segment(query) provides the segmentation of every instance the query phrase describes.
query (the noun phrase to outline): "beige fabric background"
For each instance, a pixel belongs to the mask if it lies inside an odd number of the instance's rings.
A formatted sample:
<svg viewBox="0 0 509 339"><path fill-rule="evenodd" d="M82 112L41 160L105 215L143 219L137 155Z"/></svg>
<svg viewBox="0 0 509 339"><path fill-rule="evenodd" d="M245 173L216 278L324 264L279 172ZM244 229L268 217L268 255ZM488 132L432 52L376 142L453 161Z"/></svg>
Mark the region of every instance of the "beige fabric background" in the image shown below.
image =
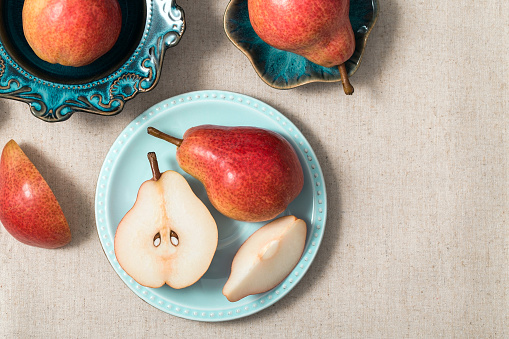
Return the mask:
<svg viewBox="0 0 509 339"><path fill-rule="evenodd" d="M72 244L60 250L46 250L23 246L0 227L0 338L146 338L150 337L221 338L430 338L441 337L468 338L509 338L508 256L508 133L509 2L501 0L460 1L431 0L427 1L381 0L380 18L371 35L361 67L351 79L356 91L352 98L343 95L339 84L312 84L285 92L270 88L257 77L246 57L228 41L221 26L227 1L180 0L189 26L180 44L166 53L163 75L155 90L129 101L123 113L110 118L77 114L65 123L49 124L32 117L26 104L0 99L0 145L14 138L36 164L54 190L69 221L74 237ZM159 311L139 299L119 279L104 255L96 231L94 212L95 184L105 155L118 134L137 115L165 98L199 89L230 90L250 95L273 106L293 121L310 142L322 166L327 187L329 208L324 241L310 270L289 295L271 307L252 316L232 322L212 324L184 320Z"/></svg>

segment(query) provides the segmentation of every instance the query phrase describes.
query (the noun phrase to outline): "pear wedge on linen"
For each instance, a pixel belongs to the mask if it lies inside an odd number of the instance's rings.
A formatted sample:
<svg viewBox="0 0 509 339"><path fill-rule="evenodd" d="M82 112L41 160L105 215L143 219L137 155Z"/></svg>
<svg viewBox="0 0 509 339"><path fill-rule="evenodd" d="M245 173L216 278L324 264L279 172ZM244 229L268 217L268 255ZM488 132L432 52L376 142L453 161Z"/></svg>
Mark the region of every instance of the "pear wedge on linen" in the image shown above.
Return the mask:
<svg viewBox="0 0 509 339"><path fill-rule="evenodd" d="M305 246L307 227L304 221L293 216L283 216L265 225L251 235L241 246L233 259L231 273L223 289L223 293L229 301L235 302L249 295L265 292L275 287L288 276L300 260Z"/></svg>

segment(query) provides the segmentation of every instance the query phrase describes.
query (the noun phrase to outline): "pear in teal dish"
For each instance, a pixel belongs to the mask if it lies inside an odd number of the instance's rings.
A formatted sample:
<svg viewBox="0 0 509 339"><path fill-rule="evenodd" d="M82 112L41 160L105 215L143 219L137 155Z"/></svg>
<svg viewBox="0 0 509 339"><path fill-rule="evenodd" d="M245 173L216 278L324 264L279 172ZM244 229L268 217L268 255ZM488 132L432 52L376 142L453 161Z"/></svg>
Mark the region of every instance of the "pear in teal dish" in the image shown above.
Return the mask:
<svg viewBox="0 0 509 339"><path fill-rule="evenodd" d="M36 55L25 38L22 22L23 1L5 0L0 2L0 98L17 100L28 104L33 115L48 122L66 121L73 113L90 113L107 116L117 114L122 111L126 102L138 94L152 90L160 78L165 51L179 42L185 30L184 11L172 0L165 1L147 0L118 0L123 17L120 34L115 44L106 54L89 64L78 67L64 66L47 62Z"/></svg>
<svg viewBox="0 0 509 339"><path fill-rule="evenodd" d="M238 48L247 56L255 70L265 83L277 89L288 89L312 82L332 82L341 81L341 75L338 67L324 67L312 62L300 55L275 48L263 41L254 30L249 17L247 0L231 0L226 10L224 18L224 28L227 35L234 45ZM377 19L379 9L378 0L357 0L350 1L349 16L355 39L355 49L352 56L344 63L348 76L352 76L359 67L369 34Z"/></svg>

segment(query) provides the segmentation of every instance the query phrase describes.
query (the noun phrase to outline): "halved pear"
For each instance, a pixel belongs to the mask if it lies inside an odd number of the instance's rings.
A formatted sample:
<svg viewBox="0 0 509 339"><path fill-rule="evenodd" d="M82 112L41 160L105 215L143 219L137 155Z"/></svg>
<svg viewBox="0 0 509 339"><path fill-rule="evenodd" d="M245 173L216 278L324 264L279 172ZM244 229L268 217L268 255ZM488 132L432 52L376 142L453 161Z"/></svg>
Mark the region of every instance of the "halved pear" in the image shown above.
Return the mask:
<svg viewBox="0 0 509 339"><path fill-rule="evenodd" d="M223 293L229 301L235 302L249 295L265 292L275 287L289 275L299 261L304 250L307 230L305 221L292 216L285 216L277 219L265 225L251 235L241 246L233 259L231 273L223 289Z"/></svg>
<svg viewBox="0 0 509 339"><path fill-rule="evenodd" d="M209 267L217 247L218 239L218 232L216 222L205 205L194 193L185 178L177 172L169 170L160 175L154 153L149 153L149 158L151 162L154 178L143 183L140 187L136 201L132 209L128 211L119 224L116 232L114 246L117 259L123 270L141 285L156 288L166 284L176 289L184 288L193 284L200 279Z"/></svg>

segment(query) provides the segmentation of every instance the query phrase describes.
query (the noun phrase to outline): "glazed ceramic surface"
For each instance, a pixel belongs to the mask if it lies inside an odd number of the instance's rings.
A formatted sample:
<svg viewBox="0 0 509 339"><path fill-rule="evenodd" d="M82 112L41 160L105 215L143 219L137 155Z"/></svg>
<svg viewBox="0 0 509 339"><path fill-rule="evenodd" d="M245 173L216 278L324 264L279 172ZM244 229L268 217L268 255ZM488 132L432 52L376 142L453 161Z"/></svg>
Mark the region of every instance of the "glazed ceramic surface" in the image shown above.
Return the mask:
<svg viewBox="0 0 509 339"><path fill-rule="evenodd" d="M313 63L299 55L277 49L267 44L255 33L249 19L247 0L231 0L226 10L224 18L224 28L227 35L234 45L238 48L247 56L255 70L265 83L275 88L282 89L288 89L312 82L331 82L342 81L337 67L326 68ZM349 15L351 24L355 35L356 47L353 56L345 63L349 76L353 75L359 67L369 34L376 22L379 10L378 0L351 0Z"/></svg>
<svg viewBox="0 0 509 339"><path fill-rule="evenodd" d="M321 169L315 154L303 135L290 121L273 108L256 99L235 93L219 91L203 91L184 94L163 101L141 114L124 129L113 144L104 161L97 184L95 209L98 235L105 253L114 270L134 293L151 305L172 315L199 321L223 321L244 317L259 311L273 304L287 294L302 278L314 259L322 239L326 218L327 204L325 186ZM299 262L287 278L275 288L265 293L250 296L233 303L228 301L222 294L222 289L229 275L233 257L243 242L256 230L266 223L252 223L236 221L225 217L212 207L201 183L180 169L177 162L175 146L147 134L147 127L152 126L180 138L188 128L203 124L210 124L236 126L246 125L270 129L284 136L295 148L304 171L305 180L302 192L281 215L294 215L307 222L307 236L305 250ZM113 244L118 223L135 202L138 190L141 184L153 176L146 154L152 151L156 152L161 172L174 169L185 176L195 193L210 210L217 223L219 236L217 251L207 272L197 283L184 289L177 290L165 285L157 289L147 288L138 284L121 268L116 259Z"/></svg>
<svg viewBox="0 0 509 339"><path fill-rule="evenodd" d="M25 39L22 26L22 11L23 1L7 0L0 0L0 98L14 99L29 104L32 115L49 122L67 120L73 113L82 112L104 115L114 115L122 110L126 101L134 97L138 93L150 91L158 82L162 67L164 53L166 49L177 44L184 33L185 25L183 10L173 1L157 0L119 0L122 11L122 30L115 46L106 54L91 64L81 67L69 67L47 63L36 56Z"/></svg>

